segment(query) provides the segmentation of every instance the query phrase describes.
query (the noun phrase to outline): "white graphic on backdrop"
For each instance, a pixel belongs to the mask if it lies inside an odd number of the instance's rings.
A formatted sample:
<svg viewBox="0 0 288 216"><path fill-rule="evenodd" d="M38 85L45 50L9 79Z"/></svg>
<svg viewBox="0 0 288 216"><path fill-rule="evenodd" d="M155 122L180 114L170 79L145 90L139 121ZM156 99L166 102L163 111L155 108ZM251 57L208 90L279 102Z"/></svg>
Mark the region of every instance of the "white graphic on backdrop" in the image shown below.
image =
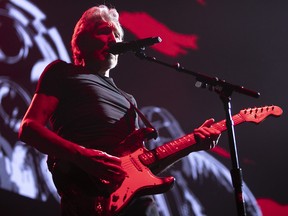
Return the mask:
<svg viewBox="0 0 288 216"><path fill-rule="evenodd" d="M0 141L0 188L15 192L24 196L45 201L50 194L54 195L55 199L59 199L52 182L51 177L47 170L46 161L46 157L23 143L18 141L17 136L21 120L31 100L31 95L35 89L35 84L38 80L41 73L47 64L56 59L61 59L70 62L69 56L60 35L55 27L47 27L43 24L47 17L40 9L29 1L13 0L1 3L0 12L0 64L1 68L0 85L0 117L1 122Z"/></svg>

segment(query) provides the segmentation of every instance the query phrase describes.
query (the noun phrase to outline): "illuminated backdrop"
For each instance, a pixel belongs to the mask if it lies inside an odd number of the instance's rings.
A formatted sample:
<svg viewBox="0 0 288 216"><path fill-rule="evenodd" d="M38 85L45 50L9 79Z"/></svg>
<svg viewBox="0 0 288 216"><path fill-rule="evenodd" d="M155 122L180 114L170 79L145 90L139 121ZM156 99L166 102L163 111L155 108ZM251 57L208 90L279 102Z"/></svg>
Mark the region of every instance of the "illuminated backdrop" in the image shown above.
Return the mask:
<svg viewBox="0 0 288 216"><path fill-rule="evenodd" d="M248 1L234 2L226 0L216 1L204 0L180 1L82 1L55 0L43 1L10 0L0 2L0 101L0 209L1 215L59 215L59 200L46 167L46 157L18 140L17 135L19 124L31 99L39 76L46 65L53 60L59 58L69 62L71 58L70 51L70 39L74 25L84 10L96 4L114 5L120 11L120 20L126 33L125 41L155 36L160 36L163 42L146 49L145 54L172 65L178 63L187 69L219 78L261 93L261 97L257 99L234 93L232 95L232 113L235 114L246 108L276 105L282 108L284 112L280 118L267 117L261 124L245 123L235 127L236 136L240 165L243 170L244 185L243 185L248 215L288 215L286 183L288 179L286 168L287 161L286 152L287 104L286 75L288 67L287 54L287 43L288 31L286 25L288 4L284 1ZM160 132L159 139L148 144L152 148L173 140L190 132L208 118L213 117L218 121L225 118L222 102L215 92L195 87L195 78L167 67L137 58L132 52L120 56L119 66L111 72L119 87L135 96L141 109ZM164 175L173 175L178 182L168 194L155 196L162 215L236 215L235 205L229 171L231 167L227 134L223 132L218 148L209 152L200 152L191 154L171 167Z"/></svg>

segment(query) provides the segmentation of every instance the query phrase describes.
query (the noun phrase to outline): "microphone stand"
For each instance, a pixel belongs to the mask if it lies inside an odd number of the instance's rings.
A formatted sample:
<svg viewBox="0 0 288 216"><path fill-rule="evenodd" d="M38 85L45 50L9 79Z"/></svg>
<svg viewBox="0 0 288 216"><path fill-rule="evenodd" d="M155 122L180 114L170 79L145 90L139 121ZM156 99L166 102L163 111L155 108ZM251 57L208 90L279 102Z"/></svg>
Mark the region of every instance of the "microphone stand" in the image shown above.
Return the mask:
<svg viewBox="0 0 288 216"><path fill-rule="evenodd" d="M242 189L243 183L242 169L240 168L239 163L236 142L235 138L234 125L232 118L231 111L231 96L234 91L251 97L258 98L260 95L260 93L247 89L242 86L239 86L228 83L215 77L211 77L195 72L188 70L184 68L178 63L175 65L171 65L164 62L158 60L154 57L149 57L144 53L145 47L144 47L135 52L135 55L140 58L172 68L180 72L195 76L197 81L195 85L197 87L207 88L212 91L214 91L219 94L220 98L223 103L225 111L226 117L226 123L229 139L229 148L230 150L232 167L230 171L232 182L234 189L234 193L236 204L238 216L246 216L245 202Z"/></svg>

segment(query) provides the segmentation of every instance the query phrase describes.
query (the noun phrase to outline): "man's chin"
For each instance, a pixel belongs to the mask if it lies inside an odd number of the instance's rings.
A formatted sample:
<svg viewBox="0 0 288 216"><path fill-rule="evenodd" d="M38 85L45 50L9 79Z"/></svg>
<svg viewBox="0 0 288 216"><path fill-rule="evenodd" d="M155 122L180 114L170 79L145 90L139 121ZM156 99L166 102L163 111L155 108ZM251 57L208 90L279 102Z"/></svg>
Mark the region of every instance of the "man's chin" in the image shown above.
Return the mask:
<svg viewBox="0 0 288 216"><path fill-rule="evenodd" d="M118 62L117 59L113 58L115 59L108 59L108 61L102 63L104 64L102 65L103 67L108 69L108 70L112 69L116 67Z"/></svg>
<svg viewBox="0 0 288 216"><path fill-rule="evenodd" d="M117 67L116 66L118 63L118 56L111 54L112 56L112 58L109 58L108 64L109 64L111 68Z"/></svg>

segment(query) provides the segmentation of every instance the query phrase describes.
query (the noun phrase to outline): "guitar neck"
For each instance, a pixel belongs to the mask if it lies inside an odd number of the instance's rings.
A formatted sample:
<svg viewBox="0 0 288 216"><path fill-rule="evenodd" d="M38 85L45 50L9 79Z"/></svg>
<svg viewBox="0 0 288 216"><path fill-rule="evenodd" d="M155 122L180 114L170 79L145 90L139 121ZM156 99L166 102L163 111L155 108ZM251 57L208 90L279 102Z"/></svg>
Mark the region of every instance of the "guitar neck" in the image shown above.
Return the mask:
<svg viewBox="0 0 288 216"><path fill-rule="evenodd" d="M159 172L161 171L171 164L192 152L197 150L195 137L193 133L191 133L175 140L164 144L153 149L154 150L147 151L139 155L139 158L142 163L150 168L152 171ZM226 119L215 123L211 126L217 129L222 132L227 129L226 124ZM232 118L235 126L245 121L240 114L235 114Z"/></svg>

